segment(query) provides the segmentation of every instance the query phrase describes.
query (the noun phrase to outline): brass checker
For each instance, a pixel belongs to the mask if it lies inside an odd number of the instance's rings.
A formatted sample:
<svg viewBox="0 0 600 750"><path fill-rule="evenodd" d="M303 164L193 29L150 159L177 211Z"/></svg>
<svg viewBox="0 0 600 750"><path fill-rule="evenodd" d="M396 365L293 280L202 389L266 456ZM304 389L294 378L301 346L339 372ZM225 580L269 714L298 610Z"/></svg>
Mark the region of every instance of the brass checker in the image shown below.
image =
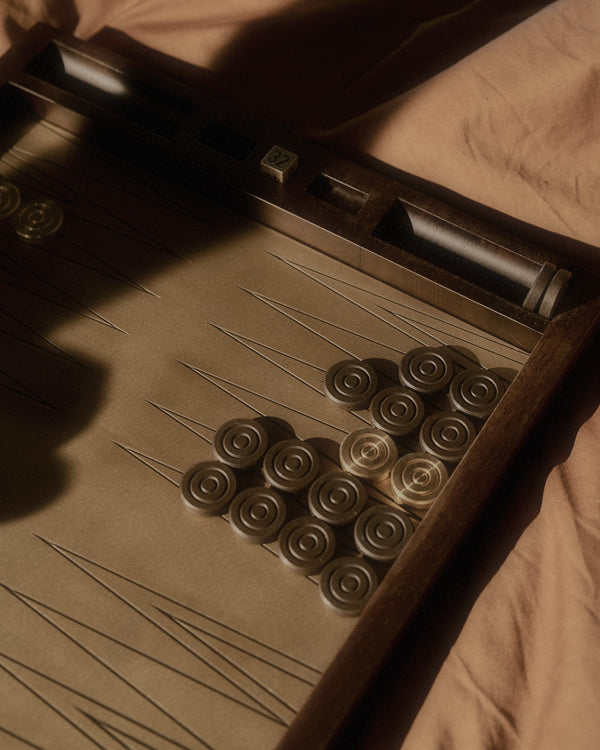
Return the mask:
<svg viewBox="0 0 600 750"><path fill-rule="evenodd" d="M385 479L389 474L397 459L398 452L396 445L390 436L378 430L369 427L356 430L345 437L340 446L339 456L341 465L344 470L356 476L374 481Z"/></svg>
<svg viewBox="0 0 600 750"><path fill-rule="evenodd" d="M237 490L237 480L232 470L227 466L215 461L207 461L196 464L186 471L181 480L181 490L182 498L187 507L203 515L218 515L226 510Z"/></svg>
<svg viewBox="0 0 600 750"><path fill-rule="evenodd" d="M30 244L38 244L49 240L59 232L63 222L63 213L59 204L49 198L45 198L21 204L20 208L12 216L13 227L21 240Z"/></svg>
<svg viewBox="0 0 600 750"><path fill-rule="evenodd" d="M364 558L347 556L334 559L322 570L319 585L322 599L326 605L341 615L354 616L360 613L375 591L378 584L377 577L371 565Z"/></svg>

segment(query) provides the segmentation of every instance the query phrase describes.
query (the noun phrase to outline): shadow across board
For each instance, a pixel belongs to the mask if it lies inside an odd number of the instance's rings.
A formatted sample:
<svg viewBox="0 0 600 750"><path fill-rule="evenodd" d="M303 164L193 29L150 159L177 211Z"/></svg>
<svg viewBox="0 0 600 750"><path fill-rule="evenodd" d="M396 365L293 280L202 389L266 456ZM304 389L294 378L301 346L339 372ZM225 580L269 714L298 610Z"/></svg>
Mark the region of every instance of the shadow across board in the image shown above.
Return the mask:
<svg viewBox="0 0 600 750"><path fill-rule="evenodd" d="M269 121L295 126L304 114L317 111L334 100L357 76L386 79L397 66L405 72L396 79L400 91L433 74L518 19L503 6L490 14L490 4L442 0L425 6L409 4L395 9L385 2L368 3L340 2L324 8L319 4L291 3L273 14L248 22L215 60L210 74L148 50L108 28L97 37L96 41L213 92ZM76 310L78 314L119 293L119 285L100 274L69 302L66 298L77 286L69 275L74 273L73 266L58 267L51 249L22 247L6 223L0 228L3 247L4 316L3 385L0 394L3 404L2 443L4 470L2 518L11 518L27 513L56 498L69 481L69 469L59 457L60 446L83 429L101 409L108 378L106 363L87 361L82 355L53 348L50 335ZM124 241L111 247L112 259L127 268L129 276L143 282L177 259L179 242L185 251L193 246L194 237L182 237L180 232L169 253L133 253ZM22 154L3 163L3 173L15 178L26 198L47 192L69 207L68 174L63 184L57 174L48 182ZM446 27L459 22L462 30L446 48L438 45L438 30ZM67 29L75 27L76 15L71 4L57 15ZM50 293L52 304L43 304L44 278L62 291ZM46 367L35 355L51 353L52 367ZM441 16L443 20L424 33L421 25ZM11 21L6 28L17 42L20 29ZM537 2L519 10L519 18L539 7ZM340 39L345 48L331 48L331 39ZM72 168L76 171L83 167L74 153ZM360 103L365 107L374 106L376 99ZM17 290L24 273L25 290ZM375 98L378 88L368 87ZM482 15L480 5L489 11ZM25 163L19 171L19 158Z"/></svg>
<svg viewBox="0 0 600 750"><path fill-rule="evenodd" d="M69 486L78 467L67 463L62 447L100 418L111 386L118 356L113 360L111 346L117 352L140 345L126 331L119 328L120 318L111 314L111 300L131 298L146 304L153 298L152 279L172 267L184 268L192 258L218 252L223 231L230 240L239 232L234 225L210 221L202 208L194 212L194 202L180 206L166 191L162 196L150 181L138 184L128 173L127 164L110 157L105 161L116 165L109 178L97 170L98 156L93 149L76 147L65 136L54 136L49 148L43 128L39 151L29 151L33 139L18 141L29 129L21 127L11 144L4 139L0 160L0 175L18 187L23 201L50 197L60 205L65 218L58 235L41 244L29 244L18 238L9 218L0 222L0 449L2 472L0 484L0 520L7 521L32 513L57 500ZM63 343L63 330L78 323L100 342L98 353L87 343L78 349ZM132 185L142 193L127 192ZM87 164L86 150L92 166Z"/></svg>

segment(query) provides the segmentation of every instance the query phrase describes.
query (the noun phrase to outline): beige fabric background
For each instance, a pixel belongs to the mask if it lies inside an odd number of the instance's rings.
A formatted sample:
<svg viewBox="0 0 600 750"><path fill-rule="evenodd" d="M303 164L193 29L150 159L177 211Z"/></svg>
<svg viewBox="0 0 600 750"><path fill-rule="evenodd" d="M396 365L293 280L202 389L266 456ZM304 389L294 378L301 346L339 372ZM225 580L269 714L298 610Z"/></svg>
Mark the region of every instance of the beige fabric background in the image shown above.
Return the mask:
<svg viewBox="0 0 600 750"><path fill-rule="evenodd" d="M600 4L595 0L559 0L555 2L365 1L203 0L53 0L5 0L0 10L0 51L5 51L31 24L43 19L88 39L108 26L116 31L101 36L116 47L139 53L130 40L205 69L197 74L238 104L348 150L367 153L402 170L522 222L524 231L598 269L600 263ZM371 697L359 721L345 739L345 746L410 750L492 748L595 750L600 747L600 408L598 341L555 405L555 409L513 477L507 506L515 518L499 522L499 541L480 542L491 549L489 567L464 575L467 585L481 592L467 603L451 646L406 737L404 724L397 719L409 690L399 674L378 685L387 695Z"/></svg>

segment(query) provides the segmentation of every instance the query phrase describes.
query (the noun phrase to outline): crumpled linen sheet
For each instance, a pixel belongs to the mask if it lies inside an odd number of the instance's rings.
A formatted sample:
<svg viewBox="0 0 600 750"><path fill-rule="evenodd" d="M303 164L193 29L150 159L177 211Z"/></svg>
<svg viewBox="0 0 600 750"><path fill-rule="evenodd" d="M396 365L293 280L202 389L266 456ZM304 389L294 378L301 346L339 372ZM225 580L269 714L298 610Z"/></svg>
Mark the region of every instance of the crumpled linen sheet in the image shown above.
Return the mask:
<svg viewBox="0 0 600 750"><path fill-rule="evenodd" d="M204 69L213 85L235 103L352 153L367 154L476 204L507 222L596 270L600 267L600 8L598 0L560 0L556 2L431 0L416 2L340 0L171 0L5 0L0 9L0 52L4 52L32 24L42 20L86 39L98 35L117 49L141 54L136 43ZM600 744L600 369L598 336L584 361L557 398L553 410L510 478L506 507L510 517L488 526L492 538L479 542L478 571L453 578L477 592L460 611L458 626L409 722L400 719L409 688L398 673L382 679L344 740L344 746L410 750L492 748L597 750Z"/></svg>

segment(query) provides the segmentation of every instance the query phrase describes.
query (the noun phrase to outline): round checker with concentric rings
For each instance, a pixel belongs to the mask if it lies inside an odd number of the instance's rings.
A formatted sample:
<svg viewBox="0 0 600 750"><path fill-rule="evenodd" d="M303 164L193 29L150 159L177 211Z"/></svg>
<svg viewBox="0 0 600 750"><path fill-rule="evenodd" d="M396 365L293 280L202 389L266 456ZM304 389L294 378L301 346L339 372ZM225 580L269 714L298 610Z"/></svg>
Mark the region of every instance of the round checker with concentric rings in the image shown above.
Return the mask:
<svg viewBox="0 0 600 750"><path fill-rule="evenodd" d="M39 199L24 203L12 216L13 227L21 240L31 244L37 244L50 239L57 234L63 224L63 213L61 207L54 201L50 199Z"/></svg>
<svg viewBox="0 0 600 750"><path fill-rule="evenodd" d="M461 372L454 377L449 388L449 399L453 408L475 418L485 419L489 416L502 397L505 391L505 385L501 378L493 372L480 368L471 368Z"/></svg>
<svg viewBox="0 0 600 750"><path fill-rule="evenodd" d="M217 429L213 441L213 449L218 460L234 468L241 469L246 469L258 463L263 457L268 447L268 434L262 425L254 420L250 419L237 418L226 422Z"/></svg>
<svg viewBox="0 0 600 750"><path fill-rule="evenodd" d="M308 443L299 439L293 438L276 443L268 450L264 458L263 467L263 475L269 484L285 492L296 493L307 487L317 478L319 470L319 457L315 448Z"/></svg>
<svg viewBox="0 0 600 750"><path fill-rule="evenodd" d="M280 532L279 537L280 558L291 569L303 575L310 575L318 573L329 561L334 555L336 543L333 531L329 525L322 520L311 517L301 517L288 522Z"/></svg>
<svg viewBox="0 0 600 750"><path fill-rule="evenodd" d="M187 507L203 515L209 516L218 515L224 512L237 491L237 480L232 470L227 466L215 461L206 461L194 465L183 474L180 487L182 498Z"/></svg>
<svg viewBox="0 0 600 750"><path fill-rule="evenodd" d="M389 474L398 457L398 453L396 445L391 437L384 432L367 427L357 429L345 437L340 445L339 458L343 470L362 478L376 481L385 479Z"/></svg>
<svg viewBox="0 0 600 750"><path fill-rule="evenodd" d="M328 398L339 407L347 411L366 409L377 391L378 383L377 374L371 365L361 360L350 359L337 362L327 370L325 378L325 393Z"/></svg>
<svg viewBox="0 0 600 750"><path fill-rule="evenodd" d="M399 368L399 377L401 384L422 394L433 394L444 390L450 382L454 374L454 366L452 361L445 352L438 348L420 347L406 353L401 360Z"/></svg>
<svg viewBox="0 0 600 750"><path fill-rule="evenodd" d="M21 195L19 189L13 184L1 178L0 179L0 220L8 218L19 208L21 201Z"/></svg>
<svg viewBox="0 0 600 750"><path fill-rule="evenodd" d="M418 394L409 389L395 386L381 390L373 399L370 408L371 423L377 428L389 434L396 436L406 436L419 427L424 417L425 411L423 402Z"/></svg>
<svg viewBox="0 0 600 750"><path fill-rule="evenodd" d="M421 427L419 440L422 450L444 461L455 463L459 461L466 452L476 436L476 430L472 422L466 415L449 411L443 411L432 414L426 418Z"/></svg>
<svg viewBox="0 0 600 750"><path fill-rule="evenodd" d="M229 514L230 524L235 532L251 543L262 544L274 541L277 537L286 519L287 511L285 501L277 491L271 488L253 487L241 491L233 500L230 507Z"/></svg>
<svg viewBox="0 0 600 750"><path fill-rule="evenodd" d="M392 470L390 478L391 487L396 500L416 510L423 510L429 508L442 490L448 478L447 468L439 458L423 452L413 452L399 458Z"/></svg>
<svg viewBox="0 0 600 750"><path fill-rule="evenodd" d="M313 516L334 525L342 525L352 522L362 510L367 500L367 493L360 479L349 473L336 471L324 474L315 480L310 486L308 494L308 506Z"/></svg>
<svg viewBox="0 0 600 750"><path fill-rule="evenodd" d="M375 591L378 585L377 577L371 565L363 558L346 556L334 559L326 565L321 574L319 584L321 596L325 604L341 615L354 616L360 613Z"/></svg>
<svg viewBox="0 0 600 750"><path fill-rule="evenodd" d="M413 529L409 516L399 508L394 508L384 505L377 505L369 508L361 513L356 522L354 529L354 541L359 552L372 559L383 562L388 562L393 560L397 557L412 535Z"/></svg>

